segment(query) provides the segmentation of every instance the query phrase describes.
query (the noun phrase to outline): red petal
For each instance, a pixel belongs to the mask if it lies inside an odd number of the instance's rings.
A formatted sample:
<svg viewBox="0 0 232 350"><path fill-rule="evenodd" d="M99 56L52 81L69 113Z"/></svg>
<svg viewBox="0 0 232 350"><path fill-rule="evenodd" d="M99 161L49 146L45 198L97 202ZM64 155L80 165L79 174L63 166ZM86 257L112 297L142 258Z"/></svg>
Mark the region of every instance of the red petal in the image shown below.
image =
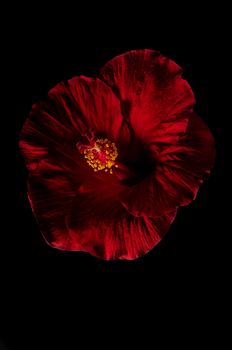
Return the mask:
<svg viewBox="0 0 232 350"><path fill-rule="evenodd" d="M157 217L176 208L181 205L186 205L195 198L200 185L209 174L214 162L215 154L214 140L207 126L195 114L189 114L187 130L183 136L179 138L178 142L171 144L165 144L161 146L158 153L158 161L155 169L152 174L137 185L132 187L122 198L122 202L127 209L133 214L138 216L145 215Z"/></svg>
<svg viewBox="0 0 232 350"><path fill-rule="evenodd" d="M54 176L50 179L31 177L29 188L29 196L33 209L35 215L46 242L53 247L64 250L79 251L83 251L88 252L93 255L105 259L134 259L144 254L153 248L161 239L167 231L176 214L175 210L161 217L156 219L145 217L138 218L129 214L127 210L122 207L119 200L119 193L124 189L119 185L105 182L101 179L93 181L89 180L83 182L78 191L74 194L71 184L65 174L63 177L60 173L58 177Z"/></svg>
<svg viewBox="0 0 232 350"><path fill-rule="evenodd" d="M176 116L187 111L191 111L195 100L191 89L187 82L181 76L182 72L180 67L173 61L163 56L158 52L150 50L134 50L114 58L105 65L101 70L101 76L112 88L122 101L122 112L126 114L135 132L136 136L146 143L153 142L156 135L157 127L163 120L165 124L173 120L174 116L178 120ZM186 124L182 120L178 127L172 131L181 132L185 130Z"/></svg>
<svg viewBox="0 0 232 350"><path fill-rule="evenodd" d="M110 176L106 179L107 173L95 178L89 173L79 167L75 167L75 171L70 169L65 161L61 166L54 158L53 162L48 160L41 160L38 166L32 171L29 178L28 195L32 209L44 238L49 245L62 250L83 251L104 259L134 259L144 254L153 248L161 239L167 231L175 216L175 211L166 214L156 219L145 217L137 218L130 214L120 203L120 194L125 191L125 187L116 182L114 176Z"/></svg>
<svg viewBox="0 0 232 350"><path fill-rule="evenodd" d="M47 99L34 105L29 118L26 122L21 133L20 146L27 163L29 169L33 169L40 160L49 158L52 152L61 153L68 157L72 155L74 160L79 157L75 155L77 138L81 135L93 129L97 132L106 135L112 141L117 141L118 135L122 139L127 137L126 125L123 125L123 119L120 110L120 103L111 90L105 83L98 79L92 79L84 77L76 77L65 83L63 82L57 85L49 91Z"/></svg>
<svg viewBox="0 0 232 350"><path fill-rule="evenodd" d="M75 99L76 102L81 113L87 119L87 129L93 129L105 135L112 141L117 142L118 138L128 138L129 134L128 130L121 113L120 102L110 88L105 83L98 79L87 78L82 76L83 77L76 77L70 80L69 83L70 90Z"/></svg>

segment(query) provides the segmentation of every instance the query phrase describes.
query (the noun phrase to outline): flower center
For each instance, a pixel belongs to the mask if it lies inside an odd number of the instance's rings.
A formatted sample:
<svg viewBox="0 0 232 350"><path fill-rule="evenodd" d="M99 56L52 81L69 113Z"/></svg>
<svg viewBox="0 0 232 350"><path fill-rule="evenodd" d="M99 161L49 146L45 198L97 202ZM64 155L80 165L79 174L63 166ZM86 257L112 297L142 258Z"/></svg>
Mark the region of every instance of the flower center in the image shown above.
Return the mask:
<svg viewBox="0 0 232 350"><path fill-rule="evenodd" d="M105 170L103 171L113 173L112 167L115 166L117 169L118 165L114 163L118 155L117 149L115 143L114 143L107 139L97 139L96 141L92 138L87 137L89 141L89 145L78 143L77 147L80 153L83 154L88 164L92 167L95 172Z"/></svg>

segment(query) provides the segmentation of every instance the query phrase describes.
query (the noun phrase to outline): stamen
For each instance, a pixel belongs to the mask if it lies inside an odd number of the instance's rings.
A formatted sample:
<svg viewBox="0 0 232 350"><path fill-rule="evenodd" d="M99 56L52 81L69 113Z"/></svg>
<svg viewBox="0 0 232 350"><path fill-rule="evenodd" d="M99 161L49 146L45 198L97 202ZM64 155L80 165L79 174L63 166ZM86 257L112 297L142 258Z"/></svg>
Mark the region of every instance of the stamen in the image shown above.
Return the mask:
<svg viewBox="0 0 232 350"><path fill-rule="evenodd" d="M80 153L83 154L87 162L93 169L96 172L104 170L106 172L113 174L113 170L112 168L114 165L117 169L118 165L114 163L116 158L117 158L118 154L117 148L115 144L106 138L104 139L100 139L94 140L94 134L95 133L91 132L91 137L85 135L89 142L89 144L83 144L79 142L76 145Z"/></svg>

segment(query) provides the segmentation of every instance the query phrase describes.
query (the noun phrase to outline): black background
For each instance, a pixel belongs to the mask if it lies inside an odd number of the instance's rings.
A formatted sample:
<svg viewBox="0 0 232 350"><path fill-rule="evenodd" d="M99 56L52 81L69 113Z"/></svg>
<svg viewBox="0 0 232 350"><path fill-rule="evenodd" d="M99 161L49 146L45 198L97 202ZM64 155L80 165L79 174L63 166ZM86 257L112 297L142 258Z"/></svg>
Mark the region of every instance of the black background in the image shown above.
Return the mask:
<svg viewBox="0 0 232 350"><path fill-rule="evenodd" d="M33 339L39 340L52 333L51 328L55 320L58 324L71 323L72 317L88 329L90 323L98 323L101 316L110 322L120 313L122 320L134 314L139 320L138 313L145 310L156 316L160 305L162 318L171 312L173 318L183 311L182 320L197 314L198 324L207 323L221 308L218 286L223 290L224 282L223 242L227 234L225 222L225 199L226 187L224 179L225 156L224 129L226 118L222 77L224 73L227 42L222 34L223 26L218 30L219 13L197 12L197 16L190 20L188 10L183 16L167 19L164 12L148 17L138 13L135 18L117 17L112 24L110 15L100 20L97 16L89 17L88 12L73 19L59 17L51 25L49 16L41 17L26 16L23 24L15 26L13 36L8 40L9 62L10 101L8 108L12 140L8 146L13 146L13 156L6 157L13 169L6 173L10 180L10 203L6 215L7 224L1 231L1 265L3 325L2 335L10 347L36 348L36 341L32 345L28 332L34 334ZM191 205L180 209L176 219L166 236L159 245L145 256L134 261L101 261L85 253L60 252L47 246L43 240L30 209L26 194L27 172L18 148L18 136L33 103L44 97L49 89L62 80L78 75L94 76L105 62L116 55L136 48L150 48L160 51L183 67L185 77L191 85L197 100L195 110L210 128L216 140L217 154L216 163L211 176L201 188L196 200ZM63 331L61 326L55 330L55 339ZM167 320L158 318L158 322L166 324ZM41 317L40 326L34 326Z"/></svg>

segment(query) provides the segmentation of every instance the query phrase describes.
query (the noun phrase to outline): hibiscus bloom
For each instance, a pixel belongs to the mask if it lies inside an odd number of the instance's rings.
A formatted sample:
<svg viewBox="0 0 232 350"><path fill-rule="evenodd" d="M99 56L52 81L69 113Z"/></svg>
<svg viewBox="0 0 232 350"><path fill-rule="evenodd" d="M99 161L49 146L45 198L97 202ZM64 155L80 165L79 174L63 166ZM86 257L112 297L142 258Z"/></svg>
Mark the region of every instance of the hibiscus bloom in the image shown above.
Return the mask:
<svg viewBox="0 0 232 350"><path fill-rule="evenodd" d="M103 259L134 259L151 250L162 238L168 230L176 215L178 207L189 204L195 198L200 185L209 174L214 160L214 140L208 128L193 111L195 101L193 93L188 83L182 77L182 69L174 62L153 50L134 50L113 58L101 69L98 79L81 76L60 83L50 90L46 99L35 104L22 129L20 140L20 147L29 171L28 194L30 204L44 238L49 245L58 249L74 251L84 251Z"/></svg>

